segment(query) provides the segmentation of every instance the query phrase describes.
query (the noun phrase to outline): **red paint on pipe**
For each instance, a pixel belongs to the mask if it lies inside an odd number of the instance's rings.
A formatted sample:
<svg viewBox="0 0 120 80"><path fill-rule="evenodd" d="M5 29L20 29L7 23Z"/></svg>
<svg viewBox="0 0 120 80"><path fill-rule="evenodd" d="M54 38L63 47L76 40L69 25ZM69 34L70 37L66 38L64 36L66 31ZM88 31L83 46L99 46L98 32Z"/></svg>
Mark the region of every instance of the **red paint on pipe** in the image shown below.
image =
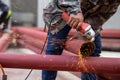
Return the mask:
<svg viewBox="0 0 120 80"><path fill-rule="evenodd" d="M33 38L33 37L26 35L21 35L19 38L23 40L27 43L31 45L40 49L42 49L45 42L41 40ZM46 47L46 46L45 45L45 47Z"/></svg>
<svg viewBox="0 0 120 80"><path fill-rule="evenodd" d="M104 38L119 38L120 40L120 30L118 29L105 29L101 31L101 36ZM44 32L44 28L30 27L29 28L27 27L21 26L23 27L12 27L12 30L17 31L17 29L30 29L38 31ZM69 35L73 35L77 32L76 31L75 29L71 29L69 33ZM46 28L46 33L48 31Z"/></svg>
<svg viewBox="0 0 120 80"><path fill-rule="evenodd" d="M24 41L32 46L36 47L41 50L43 48L44 42L40 40L37 39L35 39L29 36L26 35L21 36L20 38ZM68 54L69 55L69 54L73 54L74 55L73 53L71 53L64 50L65 54L63 54L64 55L66 54L67 55ZM46 46L45 47L44 50L46 50ZM68 53L69 53L69 54Z"/></svg>
<svg viewBox="0 0 120 80"><path fill-rule="evenodd" d="M3 34L1 38L0 39L0 52L5 52L9 45L10 41L10 34Z"/></svg>
<svg viewBox="0 0 120 80"><path fill-rule="evenodd" d="M114 39L115 38L120 39L120 29L109 29L105 30L102 30L101 32L101 36L104 38L113 38Z"/></svg>
<svg viewBox="0 0 120 80"><path fill-rule="evenodd" d="M20 45L33 51L38 54L40 54L41 50L40 49L33 46L20 39L17 40L17 41Z"/></svg>
<svg viewBox="0 0 120 80"><path fill-rule="evenodd" d="M16 28L20 31L17 31L23 34L21 35L25 34L30 36L41 40L45 40L45 39L47 35L47 33L40 31L33 30L29 28ZM74 53L78 53L77 52L83 42L81 41L83 40L78 40L80 39L76 40L68 41L66 45L67 47L66 48L69 52L69 50ZM119 48L119 44L118 46L119 42L117 45L116 43L117 43L114 39L114 41L110 40L112 41L109 43L103 40L102 39L103 43L102 41L103 45L103 49L107 49L116 50L120 50ZM108 46L112 44L114 45L116 44L117 46L112 47ZM35 33L31 31L35 31L38 33ZM71 31L75 32L72 30L71 30ZM119 39L117 40L119 41ZM107 30L106 29L106 31L107 31ZM108 29L108 31L109 31L109 30ZM26 31L26 32L25 33L25 31ZM117 32L118 34L118 31ZM31 33L32 32L32 35ZM33 35L33 33L34 33L34 34ZM37 36L36 37L36 35L37 35ZM39 35L39 36L38 37L38 35ZM106 40L107 40L107 39L106 38ZM109 39L108 38L108 40L109 40ZM37 42L38 42L38 41L37 40ZM113 43L112 43L112 42L113 42ZM114 42L115 42L115 43L114 43Z"/></svg>
<svg viewBox="0 0 120 80"><path fill-rule="evenodd" d="M35 30L44 32L44 27L32 27L26 26L28 27L20 26L13 26L11 29L14 31L16 31L17 28L22 28ZM48 30L48 29L47 27L45 32L49 31Z"/></svg>
<svg viewBox="0 0 120 80"><path fill-rule="evenodd" d="M120 39L102 39L102 43L103 49L110 50L116 50L120 51Z"/></svg>
<svg viewBox="0 0 120 80"><path fill-rule="evenodd" d="M22 54L0 54L0 63L3 67L8 68L15 68L32 69L37 69L52 70L56 70L73 71L80 71L84 72L85 71L89 72L106 73L118 73L116 74L120 73L120 59L118 58L105 58L91 57L84 59L82 59L78 56L62 56L48 55L50 56L42 55L38 55Z"/></svg>
<svg viewBox="0 0 120 80"><path fill-rule="evenodd" d="M68 40L66 43L65 49L73 53L78 54L78 50L79 51L81 46L84 42L81 40L75 39L73 40Z"/></svg>
<svg viewBox="0 0 120 80"><path fill-rule="evenodd" d="M115 38L120 39L120 29L116 30L117 29L104 29L106 30L102 30L101 33L102 38L110 38L114 39ZM71 29L70 33L69 31L69 36L73 36L72 35L76 34L76 30L75 29Z"/></svg>
<svg viewBox="0 0 120 80"><path fill-rule="evenodd" d="M23 40L27 43L32 46L37 47L38 49L42 49L43 48L44 41L42 41L42 40L45 40L46 34L45 32L41 32L45 34L42 34L42 36L39 37L39 39L38 38L37 39L35 37L28 35L25 33L25 35L23 34L21 34L19 38ZM70 55L76 55L68 51L65 50L63 52L64 52L63 55L69 55L70 54ZM37 50L35 50L35 53ZM36 35L35 33L34 35ZM43 37L43 36L45 36ZM41 40L41 39L43 39ZM16 28L15 28L16 29ZM27 29L27 28L26 29ZM39 34L38 34L39 35ZM40 35L41 35L41 34ZM40 39L40 40L39 40ZM46 47L45 48L46 48ZM32 49L33 50L33 49ZM45 49L44 50L45 50Z"/></svg>
<svg viewBox="0 0 120 80"><path fill-rule="evenodd" d="M102 49L107 50L111 50L120 51L120 40L118 39L102 39ZM70 41L69 39L66 43L66 45L65 49L73 53L77 54L79 49L80 49L80 48L82 44L83 43L85 43L83 41L78 39L75 39Z"/></svg>
<svg viewBox="0 0 120 80"><path fill-rule="evenodd" d="M40 37L39 37L39 39L38 39L38 36L37 36L37 39L33 36L33 34L31 35L31 32L30 32L31 30L30 30L28 28L29 32L25 32L25 33L21 31L22 28L21 29L19 29L20 30L19 33L22 33L22 34L20 34L20 38L26 41L25 42L28 42L30 44L41 49L43 47L43 43L45 42L41 40L45 40L47 34L45 32L39 32L40 34L34 34L34 35L39 35ZM66 50L73 52L77 54L80 47L83 42L82 40L71 40L71 41L68 40L66 45ZM74 47L73 44L78 46ZM23 31L24 31L24 28L23 28ZM40 36L42 34L42 36ZM32 36L30 37L30 35ZM75 44L74 42L76 42ZM36 43L38 43L36 44ZM18 29L18 28L17 28ZM37 32L38 32L38 31ZM34 33L34 32L33 33ZM24 34L23 33L24 33ZM30 33L30 34L29 34ZM43 33L43 34L42 34Z"/></svg>
<svg viewBox="0 0 120 80"><path fill-rule="evenodd" d="M75 39L71 40L67 40L65 49L73 53L78 54L78 52L81 46L84 42L83 40L79 39ZM112 50L120 50L120 46L119 43L120 45L120 40L118 39L102 39L103 50L104 49L106 49L109 50L107 49ZM21 37L19 38L21 38L27 42L28 43L36 47L41 49L43 47L44 41L37 39L34 38L30 36L26 35L21 35ZM41 38L45 39L44 38L44 37L41 36ZM43 36L47 36L45 35L43 34Z"/></svg>
<svg viewBox="0 0 120 80"><path fill-rule="evenodd" d="M40 54L41 51L43 47L41 47L37 48L37 47L25 42L24 40L20 39L17 40L17 41L20 45L33 51L38 54ZM68 51L64 50L63 51L62 55L67 56L65 55L69 56L70 55L75 56L77 55ZM42 54L45 54L45 48L44 51L43 50ZM40 43L39 45L42 46L44 45Z"/></svg>
<svg viewBox="0 0 120 80"><path fill-rule="evenodd" d="M65 56L77 56L77 55L69 51L65 50L64 49L62 55Z"/></svg>
<svg viewBox="0 0 120 80"><path fill-rule="evenodd" d="M14 28L13 31L17 32L22 35L24 34L25 35L31 36L31 37L39 39L43 41L45 41L46 37L47 37L47 33L40 31L34 30L31 28L17 27L19 28Z"/></svg>

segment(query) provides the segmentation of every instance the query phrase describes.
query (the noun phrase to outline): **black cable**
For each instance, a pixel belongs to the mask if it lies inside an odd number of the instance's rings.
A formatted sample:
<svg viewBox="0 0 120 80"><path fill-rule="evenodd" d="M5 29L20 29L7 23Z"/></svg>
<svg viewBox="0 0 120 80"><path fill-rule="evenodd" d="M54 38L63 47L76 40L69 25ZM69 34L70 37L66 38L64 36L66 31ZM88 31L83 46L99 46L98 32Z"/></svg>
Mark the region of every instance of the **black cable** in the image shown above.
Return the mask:
<svg viewBox="0 0 120 80"><path fill-rule="evenodd" d="M52 25L51 24L54 19L58 16L61 16L61 14L58 14L56 15L52 18L48 27L47 37L46 38L42 49L40 53L41 55L44 50L45 46L45 45L47 41L50 30L50 29ZM46 25L45 23L44 30L45 32L46 29Z"/></svg>
<svg viewBox="0 0 120 80"><path fill-rule="evenodd" d="M41 55L44 50L45 46L45 45L47 41L49 32L52 25L51 24L54 19L58 16L61 16L61 14L58 14L56 15L52 18L48 27L47 37L46 38L42 49L40 53ZM27 80L31 73L32 73L33 69L32 68L26 77L25 80ZM45 23L44 30L45 32L46 29L46 25Z"/></svg>
<svg viewBox="0 0 120 80"><path fill-rule="evenodd" d="M6 75L4 70L1 64L0 63L0 67L3 74L2 76L2 80L7 80L7 75Z"/></svg>
<svg viewBox="0 0 120 80"><path fill-rule="evenodd" d="M44 49L45 45L46 44L48 35L47 36L44 43L43 47L40 53L41 55ZM25 80L27 80L31 73L32 73L33 69L32 68L26 77ZM46 25L45 23L44 30L45 32L46 29Z"/></svg>
<svg viewBox="0 0 120 80"><path fill-rule="evenodd" d="M25 80L27 80L31 73L32 73L33 69L32 68L26 77Z"/></svg>
<svg viewBox="0 0 120 80"><path fill-rule="evenodd" d="M44 28L44 33L46 31L46 27L47 27L45 23Z"/></svg>

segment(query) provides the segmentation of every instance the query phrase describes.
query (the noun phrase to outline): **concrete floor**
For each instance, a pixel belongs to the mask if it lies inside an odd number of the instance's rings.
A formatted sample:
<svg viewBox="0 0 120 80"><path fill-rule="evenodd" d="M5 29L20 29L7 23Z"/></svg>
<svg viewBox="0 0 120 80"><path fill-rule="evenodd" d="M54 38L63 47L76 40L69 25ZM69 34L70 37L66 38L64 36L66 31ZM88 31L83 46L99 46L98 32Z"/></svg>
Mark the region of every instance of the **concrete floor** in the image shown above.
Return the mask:
<svg viewBox="0 0 120 80"><path fill-rule="evenodd" d="M8 80L25 80L26 77L30 71L29 69L17 69L5 68L5 71L8 76ZM75 75L74 76L71 72L63 71L58 71L57 80L80 80L80 78ZM5 52L10 53L22 53L33 54L35 53L30 50L22 48L18 48L16 49L9 49ZM31 74L27 80L41 80L41 70L33 70ZM120 52L116 52L106 51L102 51L101 57L115 57L120 58ZM0 71L0 80L1 80L1 75L2 75Z"/></svg>

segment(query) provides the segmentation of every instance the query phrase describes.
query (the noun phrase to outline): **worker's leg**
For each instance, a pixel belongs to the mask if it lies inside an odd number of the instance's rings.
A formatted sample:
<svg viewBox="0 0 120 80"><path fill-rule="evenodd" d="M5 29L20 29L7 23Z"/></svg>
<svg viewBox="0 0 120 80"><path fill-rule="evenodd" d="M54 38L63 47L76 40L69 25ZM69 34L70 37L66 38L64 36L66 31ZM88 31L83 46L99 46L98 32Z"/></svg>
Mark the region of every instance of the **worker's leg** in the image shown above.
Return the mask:
<svg viewBox="0 0 120 80"><path fill-rule="evenodd" d="M101 43L101 38L100 34L98 35L97 35L94 42L96 47L96 48L92 55L91 56L95 57L96 56L100 56L102 46ZM96 80L96 74L92 72L88 73L86 72L82 72L81 79L84 80Z"/></svg>
<svg viewBox="0 0 120 80"><path fill-rule="evenodd" d="M47 48L46 51L46 55L61 55L62 52L65 44L66 38L68 34L68 32L69 32L71 28L69 26L65 26L65 28L64 28L56 34L52 35L54 34L49 33L48 38ZM57 73L57 71L45 70L43 70L42 73L42 80L55 80Z"/></svg>

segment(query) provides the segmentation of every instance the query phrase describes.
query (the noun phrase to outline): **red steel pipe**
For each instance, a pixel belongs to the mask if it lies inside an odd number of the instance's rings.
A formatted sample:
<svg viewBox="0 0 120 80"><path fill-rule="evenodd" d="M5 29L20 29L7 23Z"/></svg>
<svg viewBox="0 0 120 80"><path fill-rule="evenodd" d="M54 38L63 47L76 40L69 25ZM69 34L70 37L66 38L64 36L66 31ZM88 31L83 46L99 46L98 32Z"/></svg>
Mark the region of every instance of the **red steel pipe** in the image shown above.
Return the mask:
<svg viewBox="0 0 120 80"><path fill-rule="evenodd" d="M53 70L57 70L72 71L76 71L89 72L106 73L111 73L115 74L113 73L119 74L120 72L120 58L105 58L91 57L84 59L82 59L78 56L62 56L48 55L50 56L43 55L21 54L2 54L1 52L0 57L0 63L3 67L8 68L15 68L32 69L36 69Z"/></svg>
<svg viewBox="0 0 120 80"><path fill-rule="evenodd" d="M42 40L45 40L46 33L45 32L42 32L42 33L44 33L44 34L42 34L42 36L41 37L39 37L39 39L38 38L37 39L32 36L32 37L29 35L26 34L25 35L20 35L20 37L18 37L26 42L32 46L37 47L38 49L42 49L44 43L44 41L42 41ZM73 52L76 51L76 49L73 48L72 49L70 47L73 46L73 43L74 41L67 41L70 42L70 44L68 43L68 45L65 45L68 46L65 48ZM82 44L81 42L79 43L80 44L79 46ZM72 54L71 52L70 54ZM78 39L77 42L78 42ZM64 51L67 52L67 51ZM68 54L68 53L65 53ZM42 38L40 39L40 38ZM43 39L41 40L41 39ZM36 50L35 51L36 52ZM41 32L40 32L41 33ZM40 35L41 35L41 34ZM43 37L44 36L44 37ZM40 40L39 39L40 39ZM78 44L78 43L77 44ZM79 47L78 47L79 48ZM69 48L70 48L70 49ZM33 49L32 49L33 50ZM77 50L78 50L78 49Z"/></svg>
<svg viewBox="0 0 120 80"><path fill-rule="evenodd" d="M29 43L28 43L22 39L18 39L17 41L20 45L33 51L38 54L40 54L43 47L43 42L42 44L40 43L38 44L42 47L37 48L39 47L34 46ZM76 54L70 52L65 50L64 49L62 55L74 55L75 57ZM45 54L45 51L46 47L45 47L43 52L41 53L44 54Z"/></svg>
<svg viewBox="0 0 120 80"><path fill-rule="evenodd" d="M78 52L83 42L82 40L76 40L78 39L74 40L70 40L72 41L68 40L66 43L66 45L65 49L76 54L78 54ZM40 40L34 39L28 36L24 35L23 36L22 35L20 39L25 40L23 41L31 45L32 46L37 47L35 48L42 49L43 48L44 42ZM46 45L45 47L44 51L46 49ZM75 47L76 44L78 46ZM74 44L74 47L73 45Z"/></svg>
<svg viewBox="0 0 120 80"><path fill-rule="evenodd" d="M111 40L113 43L117 43L112 46L113 47L112 49L119 49L114 47L116 46L117 46L118 48L119 44L118 41L120 40L116 40L108 39L110 40L106 39L102 39L102 42L104 42L103 47L103 48L107 49L105 48L109 49L107 48L111 49L109 47L112 45L108 45L105 43L109 42L108 43L110 42L111 44ZM108 79L107 80L109 79L114 80L119 80L120 74L105 74L107 73L103 74L104 73L100 74L98 74L106 79L104 80ZM63 55L66 55L67 54L68 56L70 53L70 52L65 50L63 51ZM34 27L36 28L31 28L33 29L41 31L43 31L43 28L38 28ZM101 77L98 76L98 80L101 80ZM70 48L71 51L75 50L76 49L71 50ZM26 38L25 35L24 37ZM73 31L73 30L72 29L72 31ZM105 30L104 29L104 31L105 31ZM70 33L71 33L71 32L70 31ZM106 34L107 34L107 33L106 32ZM69 35L70 35L70 34L69 33ZM108 36L107 35L107 37L108 37ZM118 45L116 45L116 44L117 44ZM72 45L71 44L71 46L72 46ZM76 52L77 52L77 51L76 50ZM73 53L72 52L72 54L73 54ZM115 46L114 46L114 45L115 45ZM107 46L107 47L106 47L106 46ZM65 54L64 54L64 53L65 53Z"/></svg>
<svg viewBox="0 0 120 80"><path fill-rule="evenodd" d="M101 33L102 38L113 38L114 39L115 38L120 39L120 29L116 30L118 29L104 29L106 30L102 30ZM76 35L76 30L74 29L72 29L69 33L70 36L74 35L75 33Z"/></svg>
<svg viewBox="0 0 120 80"><path fill-rule="evenodd" d="M10 41L10 34L6 34L8 33L5 34L4 33L0 39L0 52L5 52L9 45Z"/></svg>
<svg viewBox="0 0 120 80"><path fill-rule="evenodd" d="M36 27L31 27L27 26L29 27L19 26L14 26L11 28L13 31L17 31L18 28L30 29L40 31L44 32L44 27L38 27L40 28ZM47 27L45 32L49 31L48 30L48 29Z"/></svg>
<svg viewBox="0 0 120 80"><path fill-rule="evenodd" d="M105 29L101 31L101 36L104 38L119 38L120 40L120 30L118 29L119 30L115 29ZM27 28L29 27L13 27L12 30L15 31L20 31L22 30L20 29L29 30L34 30L43 32L44 28L39 28L33 27ZM69 35L73 35L77 32L76 31L75 29L71 29L71 32L70 30ZM48 31L47 29L46 32ZM18 30L19 28L20 30ZM23 30L23 32L24 32L24 31Z"/></svg>
<svg viewBox="0 0 120 80"><path fill-rule="evenodd" d="M26 35L21 35L21 37L18 37L23 40L27 43L38 48L41 48L42 49L45 42L41 40L33 38L33 37Z"/></svg>
<svg viewBox="0 0 120 80"><path fill-rule="evenodd" d="M40 31L44 31L44 27L40 27L34 26L35 27L27 26L13 26L12 25L11 30L15 30L14 31L18 28L23 28L36 30ZM46 29L47 31L47 28Z"/></svg>
<svg viewBox="0 0 120 80"><path fill-rule="evenodd" d="M101 32L101 36L104 38L113 38L114 39L115 38L120 39L120 29L105 29L107 30L102 30Z"/></svg>
<svg viewBox="0 0 120 80"><path fill-rule="evenodd" d="M79 49L80 49L81 45L85 42L84 41L79 39L76 39L72 40L67 40L66 44L64 45L66 45L65 49L73 53L77 54ZM120 50L120 46L119 43L120 45L120 40L118 39L102 39L102 41L103 49L112 50ZM26 35L21 35L21 37L20 38L24 40L26 42L36 47L41 49L43 47L44 41L37 39L34 38L30 36ZM45 39L44 38L44 37L41 36L41 38ZM43 36L47 36L45 35L43 34Z"/></svg>
<svg viewBox="0 0 120 80"><path fill-rule="evenodd" d="M25 45L26 44L26 46L31 45L31 47L33 47L33 48L29 48L29 49L33 50L35 51L33 52L40 53L40 51L43 47L44 42L43 42L40 40L35 39L31 39L31 38L25 35L25 37L24 35L22 39L25 40L23 41L27 43L24 43L24 45L22 44L24 47ZM83 42L82 40L75 39L70 41L69 39L66 43L66 48L65 49L70 52L65 53L67 52L64 52L64 55L68 54L66 55L74 54L72 53L78 54L78 52ZM120 45L120 40L116 39L102 39L102 44L103 42L102 46L103 44L103 49L112 50L120 50L120 46L119 43ZM37 49L34 50L34 48L36 48L38 49L36 50ZM45 48L44 51L46 48L45 46ZM112 47L111 45L112 43Z"/></svg>
<svg viewBox="0 0 120 80"><path fill-rule="evenodd" d="M118 39L102 39L102 49L107 50L111 50L120 51L120 40ZM65 49L73 53L77 54L79 49L80 49L81 45L82 45L83 41L78 39L75 39L70 41L69 39L66 43L66 48Z"/></svg>
<svg viewBox="0 0 120 80"><path fill-rule="evenodd" d="M102 43L103 49L108 50L113 50L120 51L120 39L102 39Z"/></svg>
<svg viewBox="0 0 120 80"><path fill-rule="evenodd" d="M31 45L20 39L17 40L17 41L20 45L33 51L38 54L40 54L41 51L42 50ZM44 54L44 53L43 52L43 54Z"/></svg>
<svg viewBox="0 0 120 80"><path fill-rule="evenodd" d="M73 53L78 54L78 50L79 51L81 46L84 42L81 40L75 39L73 40L68 40L65 45L65 49Z"/></svg>
<svg viewBox="0 0 120 80"><path fill-rule="evenodd" d="M45 42L43 40L45 40L47 33L44 32L39 32L37 31L39 34L34 34L34 35L40 35L35 37L37 37L37 39L33 36L33 34L31 35L31 30L28 29L29 31L28 32L27 31L25 33L21 31L22 30L22 28L17 28L18 30L20 30L20 32L19 33L23 33L20 35L20 39L23 39L26 42L32 45L37 47L37 48L41 49L43 47L43 43ZM68 40L66 45L66 50L70 51L77 54L77 55L78 51L83 42L82 40L71 40L71 41ZM78 46L74 47L73 44ZM23 28L23 31L24 31L24 28ZM22 35L24 33L24 35ZM32 36L30 37L30 35ZM40 38L38 39L38 37ZM74 43L75 41L76 43ZM25 28L25 29L27 29ZM44 33L42 34L42 33ZM39 39L41 39L39 40ZM35 31L35 30L34 30ZM33 32L34 33L34 32ZM29 34L30 33L30 34ZM42 35L42 36L41 36ZM40 36L40 37L39 36Z"/></svg>
<svg viewBox="0 0 120 80"><path fill-rule="evenodd" d="M65 55L70 56L77 56L77 55L71 52L64 49L62 55L67 56Z"/></svg>
<svg viewBox="0 0 120 80"><path fill-rule="evenodd" d="M34 37L34 38L39 38L40 40L45 40L46 36L47 36L47 33L41 31L33 30L31 29L30 28L28 29L28 28L17 28L18 29L18 32L22 33L22 34L25 34ZM73 53L78 53L76 51L78 51L78 49L80 48L81 44L83 43L82 40L72 40L72 41L69 41L66 43L66 45L67 46L66 48L68 51L70 50L70 51L72 51ZM119 48L119 42L118 41L120 40L118 39L116 43L116 40L113 39L114 41L110 40L111 41L111 43L106 42L107 39L106 40L102 40L103 41L102 43L103 43L103 47L104 49L120 50ZM116 44L118 45L118 47L117 46L115 46L111 48L111 46L108 46L112 44L112 45L115 45ZM33 31L34 34L31 34L31 31ZM35 33L35 32L37 32ZM37 35L37 36L36 35ZM39 35L39 36L38 35ZM108 40L109 40L109 39ZM115 42L115 43L114 43ZM118 43L117 42L118 42ZM105 45L105 46L104 46Z"/></svg>
<svg viewBox="0 0 120 80"><path fill-rule="evenodd" d="M47 35L47 33L40 31L35 30L31 28L18 27L18 28L11 29L14 31L22 35L24 34L25 35L31 36L31 37L39 39L43 41L46 39Z"/></svg>

